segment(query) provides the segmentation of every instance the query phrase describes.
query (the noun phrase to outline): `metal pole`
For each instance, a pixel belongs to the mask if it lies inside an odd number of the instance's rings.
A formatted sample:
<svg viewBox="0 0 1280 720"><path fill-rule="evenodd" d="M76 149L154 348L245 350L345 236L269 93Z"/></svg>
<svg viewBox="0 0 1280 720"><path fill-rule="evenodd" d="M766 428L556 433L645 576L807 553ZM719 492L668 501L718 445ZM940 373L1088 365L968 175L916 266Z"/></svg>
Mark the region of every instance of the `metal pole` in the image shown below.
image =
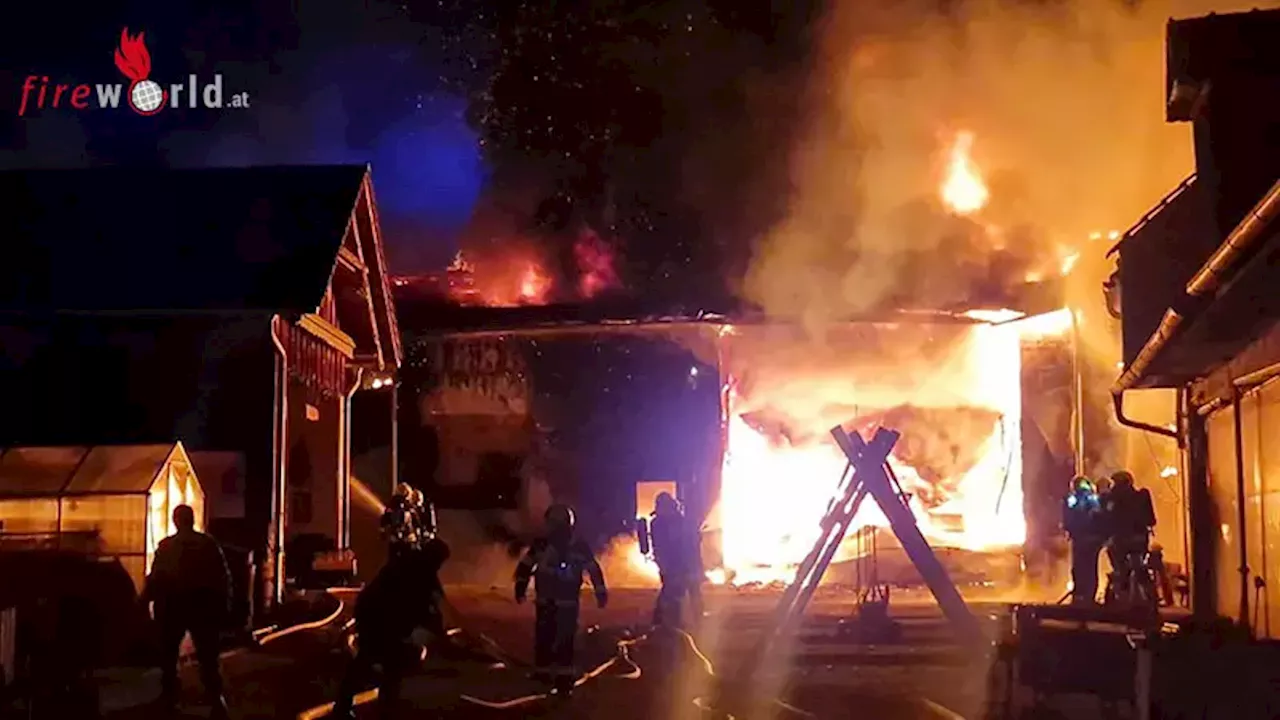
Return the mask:
<svg viewBox="0 0 1280 720"><path fill-rule="evenodd" d="M1219 612L1217 597L1217 554L1216 543L1222 518L1218 517L1208 488L1208 442L1205 414L1194 408L1187 416L1187 441L1186 445L1188 498L1188 525L1190 529L1191 555L1188 561L1191 589L1191 608L1194 615L1201 618L1215 618Z"/></svg>
<svg viewBox="0 0 1280 720"><path fill-rule="evenodd" d="M400 382L398 378L392 383L390 394L390 418L391 422L390 433L390 475L391 483L390 492L394 494L395 489L399 482L399 435L398 431L399 411L399 392Z"/></svg>
<svg viewBox="0 0 1280 720"><path fill-rule="evenodd" d="M1190 464L1189 453L1186 449L1180 447L1178 452L1180 488L1182 506L1180 516L1183 551L1183 568L1189 583L1190 579L1191 552L1190 531L1191 501ZM1194 410L1191 405L1189 389L1185 386L1178 389L1177 426L1180 433L1189 432L1189 417ZM1189 443L1179 443L1183 445L1189 445Z"/></svg>
<svg viewBox="0 0 1280 720"><path fill-rule="evenodd" d="M1075 443L1075 473L1082 476L1085 472L1084 403L1084 383L1080 355L1080 343L1079 330L1075 310L1067 308L1071 314L1072 358L1073 411Z"/></svg>
<svg viewBox="0 0 1280 720"><path fill-rule="evenodd" d="M1150 648L1150 638L1144 636L1135 642L1136 658L1135 686L1134 703L1136 720L1150 720L1151 708L1152 652Z"/></svg>
<svg viewBox="0 0 1280 720"><path fill-rule="evenodd" d="M1247 521L1245 476L1244 461L1241 393L1237 391L1233 398L1234 447L1237 493L1237 516L1238 530L1240 589L1239 612L1239 623L1245 626L1249 625L1249 578L1247 534L1246 525Z"/></svg>

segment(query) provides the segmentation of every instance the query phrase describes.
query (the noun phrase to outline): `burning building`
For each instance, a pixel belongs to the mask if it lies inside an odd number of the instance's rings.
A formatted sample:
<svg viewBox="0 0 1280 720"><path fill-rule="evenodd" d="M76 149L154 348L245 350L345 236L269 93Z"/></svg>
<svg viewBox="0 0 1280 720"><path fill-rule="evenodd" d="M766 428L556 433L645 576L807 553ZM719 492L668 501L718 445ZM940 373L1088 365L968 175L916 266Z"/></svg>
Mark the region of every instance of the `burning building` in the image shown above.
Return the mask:
<svg viewBox="0 0 1280 720"><path fill-rule="evenodd" d="M667 313L621 301L547 305L523 294L523 276L511 275L504 286L486 291L470 281L481 269L456 261L436 286L434 303L422 279L395 281L410 358L404 378L416 395L400 419L407 437L419 432L423 440L406 442L405 475L423 478L445 505L498 507L525 528L536 522L538 505L558 496L578 503L591 530L601 538L625 532L635 513L635 483L674 482L686 505L703 521L713 580L752 583L784 582L815 541L819 523L847 462L828 434L830 427L899 429L904 437L890 458L924 535L941 548L1014 556L1046 574L1058 561L1060 497L1072 473L1093 462L1082 440L1087 422L1073 312L1063 308L1060 281L1077 259L1072 248L1030 252L982 214L991 194L970 155L972 134L955 135L935 200L908 214L907 231L945 234L966 266L949 279L904 276L877 307L853 317L776 317L746 303L722 313ZM878 508L866 506L856 526L884 526ZM568 435L573 411L591 418ZM680 462L654 463L641 458L679 456ZM432 449L410 458L409 444Z"/></svg>
<svg viewBox="0 0 1280 720"><path fill-rule="evenodd" d="M406 380L418 390L411 416L401 416L406 439L428 427L439 453L417 466L406 448L406 475L431 475L444 505L479 507L486 501L513 512L528 507L524 522L536 521L538 499L567 498L584 508L585 523L598 537L622 533L635 513L636 482L670 480L696 516L704 518L713 577L745 583L785 581L815 541L818 523L847 463L826 432L836 424L865 430L880 425L900 429L904 437L891 459L923 531L937 545L964 551L1022 551L1032 525L1031 546L1046 548L1056 531L1059 494L1074 468L1071 376L1045 380L1040 367L1070 367L1070 313L1056 311L997 324L962 315L902 313L833 326L820 341L800 326L744 316L668 317L600 316L573 324L553 321L556 308L544 308L538 329L527 311L519 322L506 310L464 314L484 324L412 331ZM568 358L607 364L607 372L571 371L574 391L555 372ZM860 526L885 524L877 509L868 505L859 517ZM1041 498L1041 508L1028 508L1026 498ZM1046 394L1026 396L1025 387ZM576 411L586 420L566 419Z"/></svg>

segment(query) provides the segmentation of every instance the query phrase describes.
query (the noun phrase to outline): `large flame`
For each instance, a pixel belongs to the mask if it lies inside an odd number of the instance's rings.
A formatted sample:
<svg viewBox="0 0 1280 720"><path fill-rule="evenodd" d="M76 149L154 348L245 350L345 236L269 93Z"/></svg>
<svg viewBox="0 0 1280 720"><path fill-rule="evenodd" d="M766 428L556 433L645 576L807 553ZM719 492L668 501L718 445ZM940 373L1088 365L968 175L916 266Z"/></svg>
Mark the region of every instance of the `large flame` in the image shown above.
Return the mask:
<svg viewBox="0 0 1280 720"><path fill-rule="evenodd" d="M949 151L946 175L940 190L942 199L949 210L960 215L969 215L975 213L985 207L989 199L989 191L982 177L972 160L971 153L975 138L973 133L966 131L958 132Z"/></svg>
<svg viewBox="0 0 1280 720"><path fill-rule="evenodd" d="M885 358L862 371L832 364L786 371L783 357L760 362L769 382L738 383L731 380L731 401L718 516L725 573L735 584L787 582L819 536L819 522L836 492L847 461L827 435L834 419L843 416L845 427L869 433L877 425L898 426L904 436L889 460L922 531L937 546L979 551L1016 547L1025 539L1026 526L1022 505L1021 407L1021 343L1025 337L1063 331L1062 312L1001 325L975 325L946 342L947 349L913 370L894 373L889 369L898 359ZM851 529L888 524L875 502L864 503ZM769 427L769 421L751 421L763 411L787 417L785 431ZM899 329L887 328L881 340L900 338ZM749 351L778 346L777 336ZM862 385L863 379L882 377L878 386ZM760 358L746 357L745 362L755 365ZM843 550L836 561L850 557ZM932 378L920 374L931 368Z"/></svg>
<svg viewBox="0 0 1280 720"><path fill-rule="evenodd" d="M1022 344L1070 332L1076 320L1069 308L1031 317L1013 309L973 309L965 315L980 323L966 328L875 326L843 345L834 337L794 337L780 331L753 343L742 338L769 330L729 329L720 338L730 376L724 389L729 404L719 503L713 512L720 534L723 565L708 572L710 582L757 583L789 582L820 534L820 521L839 489L847 460L828 435L835 423L870 435L878 424L902 431L902 438L888 460L922 532L936 546L976 551L995 551L1020 547L1027 535L1022 495L1021 360ZM948 170L938 191L949 211L959 215L974 214L986 206L990 194L970 155L975 136L964 131L950 148ZM863 504L848 534L868 526L887 527L886 517L873 500ZM1079 250L1061 248L1052 269L1064 275L1073 269ZM849 559L851 548L843 547L835 560ZM636 565L644 560L632 549Z"/></svg>

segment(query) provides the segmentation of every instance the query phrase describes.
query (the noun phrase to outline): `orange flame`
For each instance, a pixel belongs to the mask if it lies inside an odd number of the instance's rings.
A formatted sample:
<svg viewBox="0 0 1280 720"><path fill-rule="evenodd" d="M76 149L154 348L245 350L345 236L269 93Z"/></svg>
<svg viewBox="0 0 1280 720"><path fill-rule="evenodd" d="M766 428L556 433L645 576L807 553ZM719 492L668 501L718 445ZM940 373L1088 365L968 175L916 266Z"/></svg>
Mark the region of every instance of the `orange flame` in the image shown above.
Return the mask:
<svg viewBox="0 0 1280 720"><path fill-rule="evenodd" d="M534 263L530 262L524 269L520 277L519 304L534 305L546 304L552 287L551 279Z"/></svg>
<svg viewBox="0 0 1280 720"><path fill-rule="evenodd" d="M523 238L515 237L496 240L486 247L458 252L437 283L451 300L460 304L502 307L544 305L554 301L590 300L604 291L621 286L611 246L597 233L587 226L576 238L572 249L576 268L576 277L566 278L572 285L559 288L557 274L549 264L545 249ZM402 287L414 281L409 278L399 278L393 282ZM439 276L433 274L419 279L428 280Z"/></svg>
<svg viewBox="0 0 1280 720"><path fill-rule="evenodd" d="M141 31L135 36L130 36L127 28L123 28L119 47L115 50L114 59L116 67L129 79L136 82L148 79L151 69L151 60L144 41L145 34Z"/></svg>
<svg viewBox="0 0 1280 720"><path fill-rule="evenodd" d="M974 134L965 130L957 134L950 150L946 176L940 189L942 200L948 209L959 215L970 215L985 207L989 199L989 191L971 158L971 152L974 141Z"/></svg>
<svg viewBox="0 0 1280 720"><path fill-rule="evenodd" d="M580 274L578 286L579 293L583 299L590 299L602 292L618 286L619 280L614 264L614 257L608 245L596 232L588 228L580 234L574 246L574 254Z"/></svg>
<svg viewBox="0 0 1280 720"><path fill-rule="evenodd" d="M956 476L941 478L917 470L896 453L888 459L910 499L909 505L925 537L944 547L993 552L1021 546L1027 532L1021 494L1021 343L1070 331L1071 311L1062 309L1030 318L1012 310L992 310L979 319L996 325L977 325L957 336L962 340L937 359L934 371L946 380L924 389L889 377L883 386L850 384L841 365L796 368L791 360L809 353L802 347L777 357L755 353L779 351L781 335L736 349L752 355L749 367L758 377L751 383L730 378L723 387L730 404L720 497L707 522L719 531L723 567L710 569L706 577L712 584L789 582L820 532L819 521L838 488L838 482L847 460L826 437L831 418L824 414L832 397L841 416L860 399L868 409L906 400L919 407L973 407L989 411L965 432L973 446L973 464L958 470ZM776 409L791 419L793 434L781 437L748 421L748 411ZM885 527L888 521L874 502L863 505L848 535L865 526ZM645 569L645 557L629 548L630 563L637 572ZM856 548L844 546L835 560L849 560ZM997 418L989 427L984 424L993 414Z"/></svg>
<svg viewBox="0 0 1280 720"><path fill-rule="evenodd" d="M537 252L531 247L512 244L500 254L485 254L476 262L460 251L446 271L445 292L452 301L465 305L478 305L492 307L508 307L546 304L550 300L554 287L553 277L545 268Z"/></svg>

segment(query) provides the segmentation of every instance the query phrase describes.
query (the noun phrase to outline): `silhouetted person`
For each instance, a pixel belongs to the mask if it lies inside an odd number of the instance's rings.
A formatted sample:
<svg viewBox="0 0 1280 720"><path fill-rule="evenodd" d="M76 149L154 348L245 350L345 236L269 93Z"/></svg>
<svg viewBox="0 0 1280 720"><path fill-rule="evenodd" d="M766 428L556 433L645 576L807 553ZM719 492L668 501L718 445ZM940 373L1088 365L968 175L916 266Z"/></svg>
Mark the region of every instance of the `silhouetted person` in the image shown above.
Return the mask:
<svg viewBox="0 0 1280 720"><path fill-rule="evenodd" d="M589 547L574 535L575 518L572 509L565 505L556 504L547 509L545 517L547 535L536 540L518 563L515 581L515 598L518 603L524 603L531 578L535 585L535 666L538 674L551 679L554 691L561 694L570 694L577 680L574 664L574 655L580 608L580 594L584 573L589 576L600 608L607 605L607 590L601 568Z"/></svg>
<svg viewBox="0 0 1280 720"><path fill-rule="evenodd" d="M412 641L416 628L426 628L437 646L447 643L440 607L444 592L437 573L449 556L448 546L436 536L416 545L406 545L390 553L388 561L357 598L354 615L357 644L355 656L349 664L340 684L332 716L338 718L353 718L353 700L370 676L375 665L380 665L382 670L379 686L378 709L381 718L391 717L398 702L403 677L419 656L418 648Z"/></svg>
<svg viewBox="0 0 1280 720"><path fill-rule="evenodd" d="M656 499L655 513L650 524L650 534L654 558L660 570L661 587L655 607L654 624L659 627L680 625L683 603L686 597L690 600L691 611L696 619L701 615L700 589L702 572L698 533L690 525L676 500L668 493L662 492Z"/></svg>
<svg viewBox="0 0 1280 720"><path fill-rule="evenodd" d="M180 687L178 664L182 639L189 633L193 643L207 700L212 705L214 718L227 717L227 706L223 696L219 660L221 632L230 617L231 578L222 549L213 538L194 529L195 517L193 509L185 504L173 509L172 519L178 531L159 543L142 596L143 602L154 603L154 616L159 627L163 702L172 709L177 706Z"/></svg>
<svg viewBox="0 0 1280 720"><path fill-rule="evenodd" d="M1154 587L1144 565L1149 548L1150 535L1156 521L1152 499L1149 490L1136 488L1133 475L1126 471L1118 471L1111 476L1113 487L1106 497L1103 509L1109 543L1109 553L1113 568L1114 581L1120 582L1123 591L1131 593L1137 589L1130 587L1130 579L1135 578L1144 585L1144 589L1154 597Z"/></svg>
<svg viewBox="0 0 1280 720"><path fill-rule="evenodd" d="M1106 539L1106 534L1102 522L1102 510L1096 489L1087 478L1081 476L1074 479L1063 504L1063 526L1069 537L1071 546L1072 603L1078 605L1091 605L1096 603L1098 587L1098 561Z"/></svg>

